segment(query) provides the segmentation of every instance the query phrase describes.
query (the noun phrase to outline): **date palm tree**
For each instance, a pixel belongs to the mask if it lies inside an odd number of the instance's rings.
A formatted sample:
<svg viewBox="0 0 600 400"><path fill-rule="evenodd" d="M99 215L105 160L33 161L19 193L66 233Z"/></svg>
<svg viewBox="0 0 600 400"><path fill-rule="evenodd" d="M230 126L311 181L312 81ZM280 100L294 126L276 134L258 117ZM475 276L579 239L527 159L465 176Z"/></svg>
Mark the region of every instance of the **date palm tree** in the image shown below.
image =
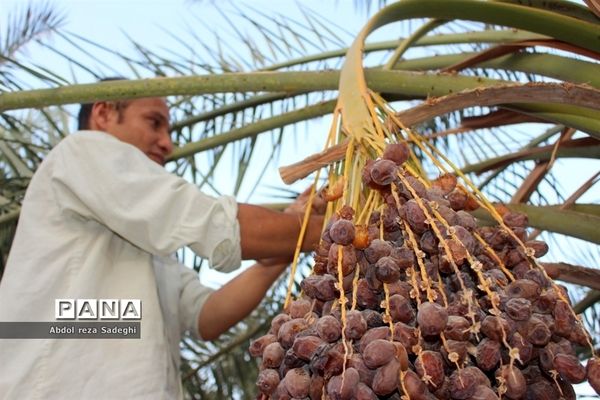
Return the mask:
<svg viewBox="0 0 600 400"><path fill-rule="evenodd" d="M532 232L548 242L552 250L542 261L561 280L569 284L571 298L598 347L600 336L600 272L598 268L600 233L600 206L589 201L600 172L588 169L600 155L600 11L595 1L586 2L587 6L563 0L497 1L455 0L401 0L379 10L361 32L348 32L305 8L302 21L246 8L235 18L222 14L234 35L229 43L189 32L189 38L174 37L191 56L148 47L131 40L134 56L116 53L107 46L61 30L61 17L49 8L30 8L14 18L0 48L0 180L0 260L3 266L19 214L19 205L30 177L49 150L68 132L73 103L150 96L167 96L173 111L172 137L177 145L167 168L197 184L202 190L215 194L223 192L247 196L273 182L272 166L301 160L317 151L306 142L325 143L328 128L313 123L322 116L328 121L337 104L346 104L359 119L366 114L359 95L371 90L397 111L397 118L420 133L476 184L490 200L527 214ZM217 342L205 343L186 338L182 341L183 381L189 398L253 398L257 364L247 354L248 341L267 331L271 317L280 311L287 282L278 282L259 310ZM47 68L18 50L31 41L64 60L76 74L93 80L110 75L135 76L137 80L82 84ZM304 162L283 170L284 179L291 182L313 172ZM339 159L343 153L332 147L312 157L324 165ZM388 40L371 41L368 34L385 24ZM577 188L564 189L575 164L579 166ZM202 261L182 251L182 260L201 270ZM431 160L418 151L426 173L434 170ZM50 32L63 46L38 39ZM272 202L285 190L271 191ZM108 56L119 63L106 63Z"/></svg>

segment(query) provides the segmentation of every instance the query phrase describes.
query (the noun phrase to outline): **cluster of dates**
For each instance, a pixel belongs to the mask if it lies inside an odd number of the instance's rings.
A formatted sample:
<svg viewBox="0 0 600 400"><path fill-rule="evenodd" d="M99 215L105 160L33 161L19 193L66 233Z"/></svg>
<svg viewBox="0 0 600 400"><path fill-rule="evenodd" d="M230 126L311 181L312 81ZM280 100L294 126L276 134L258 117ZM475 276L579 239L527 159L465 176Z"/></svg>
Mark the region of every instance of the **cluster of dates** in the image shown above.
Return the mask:
<svg viewBox="0 0 600 400"><path fill-rule="evenodd" d="M381 159L367 163L363 172L363 183L381 196L381 208L372 211L365 224L356 224L354 210L345 205L330 220L315 255L313 274L302 281L302 297L290 303L286 311L273 319L269 332L250 344L250 355L262 358L257 384L261 398L331 400L396 399L426 400L433 399L575 399L571 384L587 380L600 393L600 360L593 357L585 367L577 360L574 345L589 345L587 334L571 309L565 289L553 283L531 259L545 254L547 247L544 242L527 240L526 215L507 212L502 217L512 233L501 227L479 227L469 211L477 207L477 203L458 184L452 175L443 175L428 188L401 167L409 155L405 144L388 145Z"/></svg>

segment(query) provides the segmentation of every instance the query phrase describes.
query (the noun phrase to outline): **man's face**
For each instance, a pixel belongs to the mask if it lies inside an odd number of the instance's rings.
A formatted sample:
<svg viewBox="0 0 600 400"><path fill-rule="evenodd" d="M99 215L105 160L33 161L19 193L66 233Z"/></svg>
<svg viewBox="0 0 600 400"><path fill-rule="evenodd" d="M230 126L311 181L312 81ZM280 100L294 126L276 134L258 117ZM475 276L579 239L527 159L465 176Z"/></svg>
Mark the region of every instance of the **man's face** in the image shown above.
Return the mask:
<svg viewBox="0 0 600 400"><path fill-rule="evenodd" d="M169 111L165 100L161 98L144 98L127 101L125 108L119 111L113 107L108 113L103 130L113 135L124 142L134 145L147 155L151 159L159 164L164 165L166 159L173 149L169 128Z"/></svg>

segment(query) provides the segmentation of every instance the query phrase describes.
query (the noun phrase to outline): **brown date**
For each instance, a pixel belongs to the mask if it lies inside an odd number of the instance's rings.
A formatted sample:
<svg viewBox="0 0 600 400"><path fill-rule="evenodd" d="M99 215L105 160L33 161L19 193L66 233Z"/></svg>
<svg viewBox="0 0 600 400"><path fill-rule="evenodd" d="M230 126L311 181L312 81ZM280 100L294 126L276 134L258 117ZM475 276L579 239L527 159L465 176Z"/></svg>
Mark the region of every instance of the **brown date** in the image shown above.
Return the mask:
<svg viewBox="0 0 600 400"><path fill-rule="evenodd" d="M420 329L424 336L430 336L439 335L446 327L448 319L448 314L444 307L439 304L430 302L424 302L419 305L417 315L417 322Z"/></svg>
<svg viewBox="0 0 600 400"><path fill-rule="evenodd" d="M384 396L390 394L397 389L399 381L400 362L394 358L391 361L377 369L373 381L372 388L374 393L380 396Z"/></svg>
<svg viewBox="0 0 600 400"><path fill-rule="evenodd" d="M272 334L268 334L262 336L256 340L252 341L249 347L249 353L254 357L261 357L266 346L272 343L277 341L277 336Z"/></svg>
<svg viewBox="0 0 600 400"><path fill-rule="evenodd" d="M317 320L316 326L317 332L320 338L327 342L331 343L337 341L341 336L342 326L338 319L330 315L326 315Z"/></svg>
<svg viewBox="0 0 600 400"><path fill-rule="evenodd" d="M357 370L353 368L347 368L342 374L331 377L327 385L327 392L332 400L352 400L359 382L359 374Z"/></svg>
<svg viewBox="0 0 600 400"><path fill-rule="evenodd" d="M504 365L496 371L496 377L501 378L504 382L505 387L507 391L503 394L510 399L516 400L520 399L525 395L527 387L526 379L520 370L514 366Z"/></svg>
<svg viewBox="0 0 600 400"><path fill-rule="evenodd" d="M394 357L396 350L394 344L388 340L381 339L377 339L372 341L365 347L363 352L362 352L364 364L369 368L374 369L386 364Z"/></svg>
<svg viewBox="0 0 600 400"><path fill-rule="evenodd" d="M553 364L555 369L559 372L560 376L568 382L574 384L580 383L584 381L586 377L586 370L576 357L572 355L561 353L559 353L554 356Z"/></svg>
<svg viewBox="0 0 600 400"><path fill-rule="evenodd" d="M311 380L308 371L302 368L293 368L288 371L284 378L285 386L289 394L295 398L303 398L308 396L310 388L310 384Z"/></svg>
<svg viewBox="0 0 600 400"><path fill-rule="evenodd" d="M392 143L388 144L384 150L382 157L384 159L393 161L396 165L400 165L407 161L410 155L410 151L406 143Z"/></svg>
<svg viewBox="0 0 600 400"><path fill-rule="evenodd" d="M415 365L415 369L420 378L428 383L429 388L432 389L441 386L445 379L444 362L439 352L429 351L422 351L417 357L414 364Z"/></svg>
<svg viewBox="0 0 600 400"><path fill-rule="evenodd" d="M265 347L262 356L262 364L264 368L278 368L283 360L285 355L285 351L281 345L277 342L273 342Z"/></svg>
<svg viewBox="0 0 600 400"><path fill-rule="evenodd" d="M273 369L264 369L259 372L256 384L260 392L268 396L272 394L280 383L279 372Z"/></svg>
<svg viewBox="0 0 600 400"><path fill-rule="evenodd" d="M595 357L588 360L586 367L587 378L589 383L596 392L596 393L600 395L600 359Z"/></svg>

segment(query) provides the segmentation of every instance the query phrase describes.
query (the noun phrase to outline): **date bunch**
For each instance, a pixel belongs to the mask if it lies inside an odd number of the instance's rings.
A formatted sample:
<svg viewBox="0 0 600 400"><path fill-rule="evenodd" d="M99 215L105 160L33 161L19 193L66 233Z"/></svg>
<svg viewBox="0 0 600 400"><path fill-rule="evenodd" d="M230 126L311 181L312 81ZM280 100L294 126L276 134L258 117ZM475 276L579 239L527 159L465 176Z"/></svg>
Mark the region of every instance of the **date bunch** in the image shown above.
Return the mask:
<svg viewBox="0 0 600 400"><path fill-rule="evenodd" d="M480 227L470 212L480 205L450 174L443 175L428 186L403 167L409 153L406 144L389 144L380 159L366 162L361 178L369 196L364 211L341 205L328 223L314 257L313 273L301 282L302 294L272 321L269 332L251 343L251 356L262 358L257 383L260 398L318 400L409 399L413 400L458 399L488 400L504 398L514 400L575 399L572 384L587 381L600 393L600 359L592 357L585 368L576 357L575 346L590 346L589 336L572 310L565 288L553 282L535 260L549 250L544 242L527 239L527 216L505 211L500 226Z"/></svg>

